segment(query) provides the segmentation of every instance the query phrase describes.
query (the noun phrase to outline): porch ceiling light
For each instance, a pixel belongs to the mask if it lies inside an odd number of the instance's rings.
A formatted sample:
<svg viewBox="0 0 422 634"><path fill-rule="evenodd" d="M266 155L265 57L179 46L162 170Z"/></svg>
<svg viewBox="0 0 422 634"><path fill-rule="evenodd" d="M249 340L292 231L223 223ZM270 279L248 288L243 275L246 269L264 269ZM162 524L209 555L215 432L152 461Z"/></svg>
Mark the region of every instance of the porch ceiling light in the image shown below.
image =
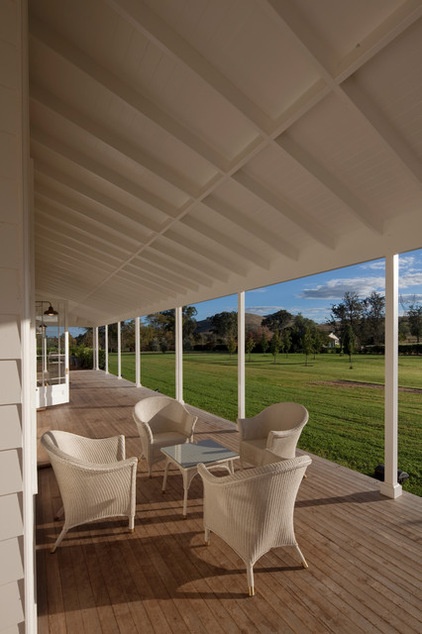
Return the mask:
<svg viewBox="0 0 422 634"><path fill-rule="evenodd" d="M58 315L58 311L57 311L53 308L51 303L49 303L49 306L47 310L45 312L44 310L44 315L49 316L54 316Z"/></svg>

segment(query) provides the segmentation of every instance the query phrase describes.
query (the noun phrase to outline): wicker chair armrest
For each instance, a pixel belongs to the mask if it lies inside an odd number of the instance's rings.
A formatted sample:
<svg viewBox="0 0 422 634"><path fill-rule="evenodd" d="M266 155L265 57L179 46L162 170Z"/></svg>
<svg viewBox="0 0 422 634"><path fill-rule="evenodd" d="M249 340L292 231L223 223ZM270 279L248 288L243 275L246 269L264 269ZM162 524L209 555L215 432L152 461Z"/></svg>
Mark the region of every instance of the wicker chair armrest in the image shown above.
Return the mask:
<svg viewBox="0 0 422 634"><path fill-rule="evenodd" d="M212 473L206 465L202 463L198 464L198 472L203 479L205 483L211 484L214 487L222 489L240 485L243 486L245 482L260 478L271 477L272 472L283 472L296 469L299 466L307 467L312 461L308 455L304 455L293 459L275 459L280 457L273 455L274 459L264 465L244 470L239 470L232 474L225 476L217 476Z"/></svg>
<svg viewBox="0 0 422 634"><path fill-rule="evenodd" d="M181 431L181 432L185 434L187 438L191 439L193 435L195 427L198 417L193 415L189 413L187 413L182 422Z"/></svg>
<svg viewBox="0 0 422 634"><path fill-rule="evenodd" d="M267 441L267 447L270 448L273 442L279 439L283 439L288 438L292 436L296 436L300 431L302 427L298 427L287 430L272 430L268 432Z"/></svg>
<svg viewBox="0 0 422 634"><path fill-rule="evenodd" d="M147 441L148 443L152 443L153 441L153 433L151 428L149 424L145 421L138 419L135 414L133 414L133 418L135 422L140 438L144 437Z"/></svg>
<svg viewBox="0 0 422 634"><path fill-rule="evenodd" d="M266 449L278 455L283 458L288 459L295 457L297 442L301 433L302 426L286 431L276 432L274 431L270 432L267 438Z"/></svg>

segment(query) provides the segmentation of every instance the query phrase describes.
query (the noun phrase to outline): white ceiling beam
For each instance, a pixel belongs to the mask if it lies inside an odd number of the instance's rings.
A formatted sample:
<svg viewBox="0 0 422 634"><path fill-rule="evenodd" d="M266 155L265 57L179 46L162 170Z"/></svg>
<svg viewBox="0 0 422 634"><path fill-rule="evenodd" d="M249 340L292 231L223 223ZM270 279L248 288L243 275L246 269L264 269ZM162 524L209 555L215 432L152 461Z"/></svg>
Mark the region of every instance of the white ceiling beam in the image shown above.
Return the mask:
<svg viewBox="0 0 422 634"><path fill-rule="evenodd" d="M129 273L130 275L137 276L141 278L143 274L148 274L149 278L159 281L161 280L163 284L170 283L171 288L179 291L177 292L186 292L187 289L198 291L198 285L187 276L182 276L176 273L172 270L164 270L153 263L149 262L145 258L145 260L141 269L133 264L133 261L119 273L119 275L123 272Z"/></svg>
<svg viewBox="0 0 422 634"><path fill-rule="evenodd" d="M166 257L162 254L157 252L154 248L150 248L147 255L143 254L137 258L139 260L140 264L147 260L154 263L165 271L169 270L169 267L183 277L188 276L198 284L202 286L211 287L213 282L213 279L211 275L207 275L197 269L197 267L190 267L179 261L172 258Z"/></svg>
<svg viewBox="0 0 422 634"><path fill-rule="evenodd" d="M94 288L83 297L82 303L87 302L96 295L101 297L102 292L105 297L110 296L114 304L117 295L124 299L128 306L133 306L133 291L128 297L123 294L121 283L115 271ZM149 288L156 287L158 291L158 297L162 296L164 287L166 295L170 298L177 296L173 285L163 284L162 285L161 280L155 281L150 275L147 280L140 278L139 293L142 294L142 286ZM125 268L121 267L120 271ZM124 312L122 309L120 312Z"/></svg>
<svg viewBox="0 0 422 634"><path fill-rule="evenodd" d="M163 130L199 155L222 172L226 171L228 166L227 161L223 156L184 125L168 114L156 104L96 62L64 38L48 28L46 24L31 16L29 31L30 36L35 41L46 47L91 78L96 84L100 85Z"/></svg>
<svg viewBox="0 0 422 634"><path fill-rule="evenodd" d="M108 284L113 286L118 285L122 295L128 295L125 288L121 286L121 280L124 279L132 285L137 287L137 292L144 293L145 290L151 296L161 297L164 287L169 295L176 295L174 285L168 284L164 281L164 286L162 278L156 278L153 276L144 277L146 276L139 274L135 277L126 268L122 268L114 279L109 280ZM130 295L133 297L132 291L130 291ZM102 289L102 292L107 292L106 290Z"/></svg>
<svg viewBox="0 0 422 634"><path fill-rule="evenodd" d="M195 270L202 275L204 275L211 279L211 287L215 280L222 282L227 282L227 275L216 265L214 263L199 257L191 251L183 249L182 253L177 245L165 236L162 237L165 239L155 242L151 248L163 257L168 258L175 262L180 263L189 267L189 269Z"/></svg>
<svg viewBox="0 0 422 634"><path fill-rule="evenodd" d="M272 119L240 90L224 75L164 21L149 7L139 0L106 0L111 7L140 33L153 43L170 58L183 65L195 74L200 80L208 85L248 119L260 134L270 134L274 126Z"/></svg>
<svg viewBox="0 0 422 634"><path fill-rule="evenodd" d="M185 293L187 289L197 290L197 286L187 282L186 280L181 280L180 277L169 274L167 276L165 272L157 271L157 267L151 266L146 266L143 270L143 272L138 272L136 276L138 285L140 285L144 280L149 283L154 282L158 288L167 289L175 293ZM120 277L129 276L133 281L135 276L130 270L129 265L120 270L115 280L122 278Z"/></svg>
<svg viewBox="0 0 422 634"><path fill-rule="evenodd" d="M57 294L62 297L61 292L72 289L75 294L81 295L81 292L86 292L85 289L90 287L92 283L92 279L85 272L73 270L72 271L67 268L59 261L56 268L52 270L48 263L36 261L37 271L37 275L42 272L43 276L43 279L47 279L51 282L62 282L62 289L59 290Z"/></svg>
<svg viewBox="0 0 422 634"><path fill-rule="evenodd" d="M388 120L384 114L360 88L355 78L350 78L341 86L355 106L374 130L376 131L386 147L393 152L420 187L422 181L422 164L420 159L400 134Z"/></svg>
<svg viewBox="0 0 422 634"><path fill-rule="evenodd" d="M159 290L167 289L167 291L176 294L176 290L179 292L185 292L185 285L176 284L172 283L168 283L169 276L164 275L160 276L150 274L147 281L141 274L139 278L146 285L154 289ZM120 257L111 271L107 271L104 267L102 271L102 278L97 284L96 289L99 289L106 281L109 282L116 276L120 274L124 266ZM59 268L61 259L61 252L65 246L74 244L75 240L81 249L82 246L78 238L74 238L70 229L66 235L66 240L55 244L59 247L56 254L55 261ZM47 222L44 226L42 222L37 223L42 236L46 233L52 235L54 240L58 236L57 229L50 224L47 216ZM89 241L83 240L86 245L81 251L83 255L88 248ZM82 267L80 272L86 275L91 269ZM91 250L93 253L97 251L94 241L92 241ZM108 251L105 251L105 259L107 256ZM104 280L104 273L106 276L106 280ZM111 248L110 255L113 255Z"/></svg>
<svg viewBox="0 0 422 634"><path fill-rule="evenodd" d="M81 152L52 137L38 128L33 128L31 132L31 138L32 144L37 143L74 164L84 171L90 173L132 196L137 200L141 200L171 218L177 217L180 211L137 184L114 171L100 164Z"/></svg>
<svg viewBox="0 0 422 634"><path fill-rule="evenodd" d="M227 271L240 275L244 275L245 271L245 268L243 263L238 262L236 258L230 258L230 256L223 255L220 250L216 254L216 251L210 248L204 246L204 243L200 244L194 239L186 236L185 233L180 234L175 231L167 231L166 236L174 242L181 245L204 258L206 258L222 267Z"/></svg>
<svg viewBox="0 0 422 634"><path fill-rule="evenodd" d="M298 249L288 242L282 237L278 235L273 231L268 230L263 224L255 221L234 207L218 199L214 195L209 195L201 202L228 221L240 227L257 239L274 248L277 252L281 252L285 253L287 257L297 260L299 256Z"/></svg>
<svg viewBox="0 0 422 634"><path fill-rule="evenodd" d="M331 249L335 248L335 239L330 229L324 227L321 223L317 223L305 213L296 207L293 207L280 193L275 194L270 190L244 171L240 171L232 176L232 178L274 209L298 227L315 240Z"/></svg>
<svg viewBox="0 0 422 634"><path fill-rule="evenodd" d="M373 212L351 191L332 174L326 169L302 147L300 147L287 133L280 136L277 140L278 145L292 158L332 194L344 203L355 217L366 226L377 233L382 233L382 222L373 219Z"/></svg>
<svg viewBox="0 0 422 634"><path fill-rule="evenodd" d="M304 53L310 58L313 65L316 66L322 77L331 83L335 69L331 60L335 60L335 56L326 43L324 43L315 30L305 17L290 0L261 0L261 3L267 7L273 17L284 25L292 34L295 38L297 43Z"/></svg>
<svg viewBox="0 0 422 634"><path fill-rule="evenodd" d="M73 244L80 250L90 249L91 251L105 255L109 254L111 257L115 257L122 262L126 252L115 248L109 244L107 245L102 242L77 231L74 227L71 227L62 221L55 219L53 221L51 215L45 213L37 207L36 212L37 217L35 230L44 232L47 231L56 236L58 244Z"/></svg>
<svg viewBox="0 0 422 634"><path fill-rule="evenodd" d="M127 271L121 271L117 280L115 281L120 284L121 292L121 297L125 297L126 302L136 293L141 294L143 299L147 296L150 300L154 298L159 298L162 294L163 285L159 281L155 282L150 278L145 278L139 277L135 279ZM172 296L176 296L172 286L167 292ZM120 283L124 280L124 286Z"/></svg>
<svg viewBox="0 0 422 634"><path fill-rule="evenodd" d="M192 240L180 235L173 231L169 231L165 236L166 242L160 245L162 252L170 255L176 259L181 257L183 262L189 262L190 266L197 266L200 271L207 271L217 280L224 283L228 281L230 267L227 266L227 260L219 258L217 260L213 251L201 247ZM187 253L181 253L179 247L186 249ZM157 242L154 246L157 248Z"/></svg>
<svg viewBox="0 0 422 634"><path fill-rule="evenodd" d="M337 96L355 109L359 116L368 122L381 140L409 172L420 184L421 180L421 168L416 163L411 149L385 119L383 115L358 88L349 73L359 68L356 58L350 61L350 72L344 66L339 74L338 67L339 60L334 64L330 61L336 57L317 35L305 18L289 0L262 0L272 8L275 17L281 21L290 31L307 55L326 83ZM408 0L396 13L388 18L379 28L378 35L382 34L381 40L384 46L388 45L394 38L422 16L422 7L420 1ZM370 51L374 54L379 52L382 48L380 39L375 46L373 39L368 35L367 48L361 62L368 60ZM374 38L375 30L371 36ZM349 80L344 81L347 76Z"/></svg>
<svg viewBox="0 0 422 634"><path fill-rule="evenodd" d="M398 8L383 21L379 26L369 33L367 37L360 41L339 64L337 64L335 76L338 83L342 82L348 77L354 73L367 62L398 37L417 20L422 17L422 3L418 0L408 0L398 5Z"/></svg>
<svg viewBox="0 0 422 634"><path fill-rule="evenodd" d="M71 192L78 197L84 198L116 214L116 225L120 222L120 216L142 226L143 228L151 231L150 238L152 237L152 233L157 233L162 229L162 225L149 219L143 215L141 211L128 207L116 200L76 179L62 172L49 163L37 158L34 162L35 170L35 175L40 174L49 180Z"/></svg>
<svg viewBox="0 0 422 634"><path fill-rule="evenodd" d="M55 234L46 233L35 226L36 242L36 247L35 252L42 256L42 252L49 253L55 257L66 257L81 265L85 266L85 263L91 266L99 266L101 270L108 269L110 273L122 259L106 254L102 257L95 253L87 250L81 251L79 247L75 248L74 244L65 244L62 242L58 243Z"/></svg>
<svg viewBox="0 0 422 634"><path fill-rule="evenodd" d="M244 259L247 264L251 262L262 268L269 269L270 267L270 263L269 259L264 257L257 252L244 246L226 233L224 233L210 226L191 215L187 215L183 219L182 223L204 236L206 236L207 240L212 240L218 245L224 246L226 248L231 252Z"/></svg>
<svg viewBox="0 0 422 634"><path fill-rule="evenodd" d="M389 16L362 41L356 42L355 47L345 58L340 60L329 47L328 43L323 41L306 17L291 0L260 0L271 11L272 15L287 27L295 38L297 42L330 87L334 89L343 81L389 44L422 16L422 6L420 0L408 0L399 4L396 10Z"/></svg>
<svg viewBox="0 0 422 634"><path fill-rule="evenodd" d="M195 197L201 193L193 182L189 182L174 170L145 151L94 120L84 115L61 100L51 93L37 86L30 84L30 100L40 104L44 108L62 118L95 139L132 161L145 170L191 197Z"/></svg>
<svg viewBox="0 0 422 634"><path fill-rule="evenodd" d="M102 236L105 240L108 236L113 242L113 244L132 244L132 248L136 247L138 250L140 245L146 243L146 237L141 225L133 227L132 226L116 225L115 219L110 218L98 211L87 208L68 197L58 193L50 188L45 187L38 185L35 195L35 199L41 202L46 202L51 208L61 210L67 221L71 222L91 233L97 236Z"/></svg>
<svg viewBox="0 0 422 634"><path fill-rule="evenodd" d="M138 243L127 238L122 235L120 237L116 236L114 231L112 236L106 229L94 231L89 229L89 223L85 222L78 222L78 217L73 213L71 209L67 209L63 206L43 200L40 196L36 195L35 200L35 207L37 211L36 223L38 224L42 217L48 217L51 224L52 228L60 228L69 235L80 236L81 241L89 243L94 243L99 245L103 244L105 250L119 250L126 258L128 253L135 253L138 249Z"/></svg>
<svg viewBox="0 0 422 634"><path fill-rule="evenodd" d="M37 237L37 244L35 250L35 255L42 261L44 255L55 258L59 255L62 263L77 270L78 268L86 272L88 266L90 270L96 270L99 272L104 272L104 268L107 268L111 271L114 267L105 260L101 261L88 253L78 252L63 246L58 250L56 244L52 245L51 240L43 240L42 236Z"/></svg>

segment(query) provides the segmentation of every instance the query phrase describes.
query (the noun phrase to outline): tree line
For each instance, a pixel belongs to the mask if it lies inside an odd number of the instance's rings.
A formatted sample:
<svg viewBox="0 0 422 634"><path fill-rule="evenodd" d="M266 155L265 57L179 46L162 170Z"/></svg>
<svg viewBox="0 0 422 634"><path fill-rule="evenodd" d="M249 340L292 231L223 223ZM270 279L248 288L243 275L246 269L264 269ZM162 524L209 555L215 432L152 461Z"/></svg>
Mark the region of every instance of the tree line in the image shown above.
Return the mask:
<svg viewBox="0 0 422 634"><path fill-rule="evenodd" d="M382 352L384 343L385 309L385 297L375 291L362 300L356 293L346 292L341 302L331 305L330 317L325 324L320 324L300 314L295 315L283 309L262 318L260 324L246 330L245 337L245 350L248 357L253 352L271 353L275 362L280 353L304 353L307 362L309 356L329 349L330 341L328 336L331 331L338 339L337 350L349 356L351 364L353 353L371 349ZM200 329L196 319L197 311L194 306L186 306L182 308L183 350L224 351L231 355L237 352L238 322L236 311L218 313L210 317ZM175 310L167 310L146 316L140 323L141 351L164 352L175 350ZM404 304L405 316L399 320L400 339L404 340L411 336L419 343L422 333L422 305L414 299ZM121 350L131 352L135 351L135 320L121 322ZM110 324L108 328L108 347L110 352L117 352L117 324ZM88 330L76 338L75 345L92 346L92 330ZM99 328L100 347L105 348L105 327Z"/></svg>

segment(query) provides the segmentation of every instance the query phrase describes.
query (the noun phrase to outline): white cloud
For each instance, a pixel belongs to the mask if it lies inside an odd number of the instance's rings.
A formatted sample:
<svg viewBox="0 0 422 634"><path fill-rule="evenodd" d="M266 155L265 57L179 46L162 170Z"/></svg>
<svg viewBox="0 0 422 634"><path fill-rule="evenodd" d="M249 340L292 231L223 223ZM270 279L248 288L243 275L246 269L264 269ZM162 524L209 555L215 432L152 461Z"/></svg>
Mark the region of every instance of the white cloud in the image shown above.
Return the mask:
<svg viewBox="0 0 422 634"><path fill-rule="evenodd" d="M292 311L282 306L278 306L272 305L274 306L247 306L244 310L248 313L255 314L261 316L266 316L274 313L278 311L284 309L290 312Z"/></svg>
<svg viewBox="0 0 422 634"><path fill-rule="evenodd" d="M385 269L385 261L383 258L382 260L378 260L373 262L366 263L359 266L364 269L375 270L379 270L384 271Z"/></svg>
<svg viewBox="0 0 422 634"><path fill-rule="evenodd" d="M400 275L400 288L405 288L407 289L413 287L422 285L422 271L418 271L413 273L411 272L407 273L404 275Z"/></svg>
<svg viewBox="0 0 422 634"><path fill-rule="evenodd" d="M380 292L384 292L385 282L384 277L356 277L354 278L335 278L329 281L325 284L319 285L313 288L303 289L300 296L305 299L314 300L318 299L325 300L338 300L343 298L346 292L356 293L361 298L369 296L373 291Z"/></svg>

